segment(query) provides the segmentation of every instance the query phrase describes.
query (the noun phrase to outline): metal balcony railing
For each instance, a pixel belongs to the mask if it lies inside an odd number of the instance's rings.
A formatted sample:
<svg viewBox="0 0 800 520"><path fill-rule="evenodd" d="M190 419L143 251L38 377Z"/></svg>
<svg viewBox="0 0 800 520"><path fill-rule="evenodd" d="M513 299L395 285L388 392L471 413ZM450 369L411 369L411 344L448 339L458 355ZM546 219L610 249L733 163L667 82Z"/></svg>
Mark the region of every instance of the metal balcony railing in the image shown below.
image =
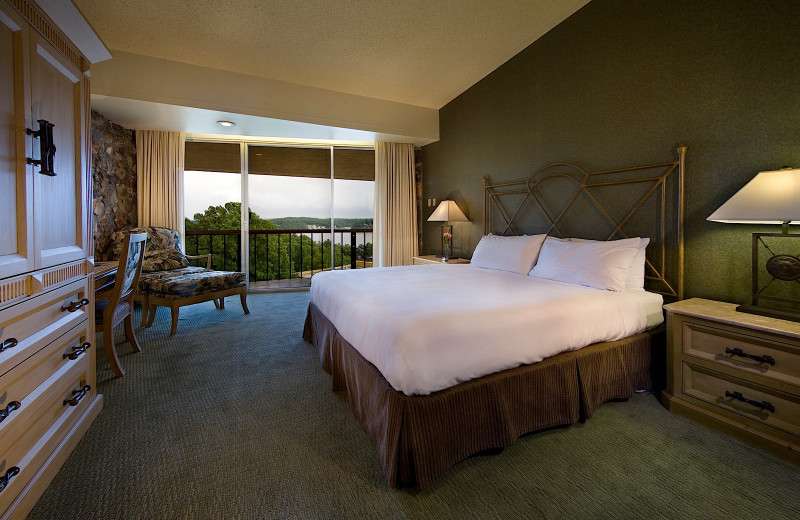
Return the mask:
<svg viewBox="0 0 800 520"><path fill-rule="evenodd" d="M372 268L372 229L344 229L340 230L322 229L282 229L278 230L249 230L249 277L251 285L255 282L269 282L281 280L310 279L317 272L334 269ZM189 255L212 254L212 268L231 271L242 271L241 244L241 232L233 230L186 230L186 251ZM330 240L335 240L332 252Z"/></svg>

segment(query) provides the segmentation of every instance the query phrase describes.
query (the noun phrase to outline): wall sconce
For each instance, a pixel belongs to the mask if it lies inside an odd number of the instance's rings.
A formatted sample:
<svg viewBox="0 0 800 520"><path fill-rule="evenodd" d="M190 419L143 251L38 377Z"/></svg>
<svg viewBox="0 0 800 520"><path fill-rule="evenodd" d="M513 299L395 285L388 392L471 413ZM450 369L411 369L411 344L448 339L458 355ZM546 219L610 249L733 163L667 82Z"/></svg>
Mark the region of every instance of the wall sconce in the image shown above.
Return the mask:
<svg viewBox="0 0 800 520"><path fill-rule="evenodd" d="M787 169L760 172L724 204L708 217L709 221L751 224L781 224L781 233L752 233L752 288L751 303L738 306L737 311L750 313L800 322L800 299L790 296L800 290L800 255L777 254L769 247L779 240L800 238L800 234L789 234L789 223L800 223L800 169ZM769 257L763 266L770 279L762 285L759 281L761 266L758 255L761 249L767 250ZM793 287L783 286L784 292L776 295L767 290L777 282L793 283Z"/></svg>
<svg viewBox="0 0 800 520"><path fill-rule="evenodd" d="M452 237L452 225L448 225L450 221L455 222L459 221L464 222L469 221L465 215L454 201L450 200L442 200L432 214L427 220L431 222L446 222L442 227L442 255L443 261L447 259L448 254L447 247L449 245L445 243L444 234L447 231ZM449 239L446 241L449 243Z"/></svg>

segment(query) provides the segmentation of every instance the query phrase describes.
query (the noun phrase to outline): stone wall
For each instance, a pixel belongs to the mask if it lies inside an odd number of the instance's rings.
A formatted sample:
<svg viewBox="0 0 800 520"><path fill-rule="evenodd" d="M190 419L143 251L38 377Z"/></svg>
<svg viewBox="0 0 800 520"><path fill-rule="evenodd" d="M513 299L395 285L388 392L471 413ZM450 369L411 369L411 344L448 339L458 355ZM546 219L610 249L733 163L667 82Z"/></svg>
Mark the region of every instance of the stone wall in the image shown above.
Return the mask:
<svg viewBox="0 0 800 520"><path fill-rule="evenodd" d="M93 190L93 227L95 254L96 260L111 260L110 236L114 231L137 226L136 171L136 150L134 138L135 132L110 121L95 111L92 111L91 138Z"/></svg>

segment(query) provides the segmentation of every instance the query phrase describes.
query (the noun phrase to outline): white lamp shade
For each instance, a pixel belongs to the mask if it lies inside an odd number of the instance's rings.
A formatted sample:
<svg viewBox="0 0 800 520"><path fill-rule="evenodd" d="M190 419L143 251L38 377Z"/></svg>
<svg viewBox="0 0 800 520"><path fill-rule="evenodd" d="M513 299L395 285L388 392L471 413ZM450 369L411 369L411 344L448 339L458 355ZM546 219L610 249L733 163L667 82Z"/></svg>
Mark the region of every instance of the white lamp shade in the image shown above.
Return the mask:
<svg viewBox="0 0 800 520"><path fill-rule="evenodd" d="M731 223L764 224L776 224L785 222L800 223L800 169L786 169L782 170L760 172L748 183L719 208L707 218L712 221Z"/></svg>
<svg viewBox="0 0 800 520"><path fill-rule="evenodd" d="M438 221L442 222L453 221L468 221L467 217L463 213L455 202L451 200L442 200L435 210L427 220L430 221Z"/></svg>

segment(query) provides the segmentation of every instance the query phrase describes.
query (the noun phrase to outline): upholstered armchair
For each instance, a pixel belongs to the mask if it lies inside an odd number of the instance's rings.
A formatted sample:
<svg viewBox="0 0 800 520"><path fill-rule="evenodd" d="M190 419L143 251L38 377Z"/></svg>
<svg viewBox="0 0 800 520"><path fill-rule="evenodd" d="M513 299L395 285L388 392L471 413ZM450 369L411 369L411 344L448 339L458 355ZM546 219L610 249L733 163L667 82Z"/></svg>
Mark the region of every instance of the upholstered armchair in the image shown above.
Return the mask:
<svg viewBox="0 0 800 520"><path fill-rule="evenodd" d="M172 325L171 334L176 334L180 307L197 303L212 301L218 309L224 309L224 297L239 294L244 314L250 314L246 303L247 289L245 283L245 274L240 272L220 271L211 269L211 255L186 256L181 251L179 237L177 231L161 227L147 226L113 234L116 248L118 233L120 237L129 232L147 232L148 238L136 299L142 304L142 327L150 327L155 319L157 307L162 306L171 308ZM189 266L190 259L206 259L205 267Z"/></svg>

